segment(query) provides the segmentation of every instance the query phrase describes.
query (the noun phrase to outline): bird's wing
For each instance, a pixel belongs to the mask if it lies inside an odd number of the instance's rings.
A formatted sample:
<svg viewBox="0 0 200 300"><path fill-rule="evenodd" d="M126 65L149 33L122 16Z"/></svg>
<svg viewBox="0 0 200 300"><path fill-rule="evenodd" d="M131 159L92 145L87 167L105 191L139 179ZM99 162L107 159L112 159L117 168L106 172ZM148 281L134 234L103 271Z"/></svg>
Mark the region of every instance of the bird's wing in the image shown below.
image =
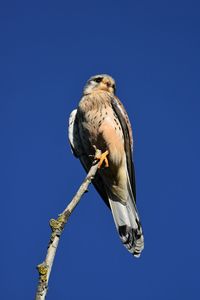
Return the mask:
<svg viewBox="0 0 200 300"><path fill-rule="evenodd" d="M68 131L68 136L70 143L71 148L73 153L75 157L79 157L80 156L82 147L80 138L79 137L78 129L77 124L76 118L77 114L77 109L74 109L71 113L69 118Z"/></svg>
<svg viewBox="0 0 200 300"><path fill-rule="evenodd" d="M120 123L123 132L124 140L124 146L125 164L123 168L123 176L127 179L126 183L123 188L125 200L126 201L123 205L120 191L118 194L112 187L106 186L106 190L111 208L116 227L122 241L125 246L134 256L139 257L141 252L144 247L144 239L135 200L135 177L132 158L133 142L131 126L126 112L123 106L120 101L117 97L111 97L111 104L114 111Z"/></svg>
<svg viewBox="0 0 200 300"><path fill-rule="evenodd" d="M126 156L127 166L130 183L130 184L132 188L132 192L136 203L136 190L135 177L135 173L133 161L132 157L133 147L133 139L131 125L128 116L124 107L118 98L116 96L111 98L111 102L113 109L115 112L120 122L123 131L124 139L124 144Z"/></svg>
<svg viewBox="0 0 200 300"><path fill-rule="evenodd" d="M88 154L84 152L84 149L81 140L78 125L78 118L77 109L76 109L71 112L69 119L68 134L68 135L72 151L75 156L76 157L80 160L86 172L88 172L90 168L92 163L92 159L88 156ZM108 207L110 208L110 206L107 193L105 188L105 184L104 184L102 179L98 173L99 172L97 172L92 182L100 195Z"/></svg>

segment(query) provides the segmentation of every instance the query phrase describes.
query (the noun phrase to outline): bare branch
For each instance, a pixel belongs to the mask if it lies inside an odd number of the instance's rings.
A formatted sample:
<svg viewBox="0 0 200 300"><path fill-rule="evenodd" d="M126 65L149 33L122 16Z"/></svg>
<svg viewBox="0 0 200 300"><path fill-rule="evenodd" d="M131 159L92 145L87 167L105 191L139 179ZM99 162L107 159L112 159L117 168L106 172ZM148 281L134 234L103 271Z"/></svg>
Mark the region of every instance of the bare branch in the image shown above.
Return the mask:
<svg viewBox="0 0 200 300"><path fill-rule="evenodd" d="M97 159L95 158L101 156L101 151L97 149L96 150L94 162L89 171L85 179L75 195L72 200L65 209L59 216L57 219L50 219L50 226L52 231L48 247L46 256L45 261L37 266L39 274L39 280L35 300L44 300L46 296L48 288L48 283L55 256L60 238L66 223L69 217L79 202L84 193L86 192L88 187L95 175L98 169Z"/></svg>

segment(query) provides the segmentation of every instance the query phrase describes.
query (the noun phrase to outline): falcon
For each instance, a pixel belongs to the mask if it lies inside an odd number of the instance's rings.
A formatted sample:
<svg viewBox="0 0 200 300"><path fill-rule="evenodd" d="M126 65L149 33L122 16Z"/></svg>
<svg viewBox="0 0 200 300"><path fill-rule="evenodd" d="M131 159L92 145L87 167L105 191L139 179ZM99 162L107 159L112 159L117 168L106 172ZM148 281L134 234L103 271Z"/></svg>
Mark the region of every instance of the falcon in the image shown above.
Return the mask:
<svg viewBox="0 0 200 300"><path fill-rule="evenodd" d="M134 168L132 156L133 148L133 142L132 131L129 119L124 107L115 94L116 88L114 79L107 74L103 74L93 76L88 80L84 88L82 97L78 105L78 109L73 110L70 116L68 132L70 144L74 155L80 160L87 173L95 159L98 159L98 170L93 180L93 184L100 195L111 210L118 233L122 242L125 246L135 257L139 257L144 247L144 239L138 213L136 206L136 193ZM101 150L101 156L95 157L95 148Z"/></svg>

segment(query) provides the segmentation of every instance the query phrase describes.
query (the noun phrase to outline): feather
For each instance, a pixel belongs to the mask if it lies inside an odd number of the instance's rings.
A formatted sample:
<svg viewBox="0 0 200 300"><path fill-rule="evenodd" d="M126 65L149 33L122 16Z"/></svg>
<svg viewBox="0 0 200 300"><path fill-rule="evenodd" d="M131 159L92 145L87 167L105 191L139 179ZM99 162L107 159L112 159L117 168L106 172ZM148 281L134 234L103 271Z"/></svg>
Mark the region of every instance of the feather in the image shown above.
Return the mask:
<svg viewBox="0 0 200 300"><path fill-rule="evenodd" d="M132 253L135 257L139 257L144 247L144 239L142 231L142 228L140 223L138 214L130 184L129 180L127 180L127 186L128 194L125 205L123 204L120 198L116 195L107 190L109 197L109 201L114 220L117 229L121 240L124 245L130 253ZM128 176L128 171L127 174Z"/></svg>
<svg viewBox="0 0 200 300"><path fill-rule="evenodd" d="M68 132L68 134L69 140L72 151L75 157L79 158L81 163L84 168L86 172L88 172L91 166L92 162L88 156L88 155L84 153L83 144L82 146L77 120L77 109L76 109L71 112L69 119ZM92 182L98 192L110 210L110 206L106 190L105 189L105 185L100 175L101 174L96 173L95 177Z"/></svg>

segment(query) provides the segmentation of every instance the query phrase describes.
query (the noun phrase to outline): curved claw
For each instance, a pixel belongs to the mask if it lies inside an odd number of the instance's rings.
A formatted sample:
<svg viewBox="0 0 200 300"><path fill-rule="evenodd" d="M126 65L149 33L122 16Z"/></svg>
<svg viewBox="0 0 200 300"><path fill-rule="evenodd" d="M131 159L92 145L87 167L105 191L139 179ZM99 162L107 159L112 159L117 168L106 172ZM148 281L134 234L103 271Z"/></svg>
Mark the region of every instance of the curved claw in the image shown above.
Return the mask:
<svg viewBox="0 0 200 300"><path fill-rule="evenodd" d="M99 170L101 168L103 163L105 163L105 166L106 168L109 167L109 166L107 155L109 154L109 151L107 150L99 156L96 157L97 160L99 160L98 167Z"/></svg>

